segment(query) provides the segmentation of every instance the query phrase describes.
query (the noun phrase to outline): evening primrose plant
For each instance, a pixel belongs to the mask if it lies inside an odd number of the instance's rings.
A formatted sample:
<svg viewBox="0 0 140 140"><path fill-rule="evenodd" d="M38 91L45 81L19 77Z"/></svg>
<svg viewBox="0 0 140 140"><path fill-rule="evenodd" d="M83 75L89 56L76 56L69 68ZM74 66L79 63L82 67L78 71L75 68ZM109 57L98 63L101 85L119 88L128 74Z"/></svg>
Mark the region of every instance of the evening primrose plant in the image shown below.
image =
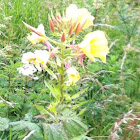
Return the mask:
<svg viewBox="0 0 140 140"><path fill-rule="evenodd" d="M86 92L87 88L77 93L72 96L68 93L70 87L76 85L80 79L79 69L78 71L71 61L77 59L77 63L81 64L82 67L84 67L83 60L86 57L90 59L95 62L97 57L102 60L102 62L106 63L106 55L109 53L108 42L103 31L95 31L88 33L80 44L72 44L73 41L76 40L77 36L81 32L93 25L94 18L88 10L84 8L78 8L75 4L71 4L62 15L56 11L56 15L53 15L53 10L49 16L49 21L50 29L52 32L52 36L54 36L55 40L50 38L45 34L45 30L43 24L41 24L36 28L33 27L24 22L25 26L31 31L31 34L28 34L27 38L33 45L39 43L43 43L46 49L42 50L38 49L33 52L27 52L23 54L21 60L24 65L18 68L19 73L25 75L23 76L31 77L36 80L39 78L34 74L38 71L43 73L45 71L50 75L48 79L44 81L46 87L50 90L51 94L50 96L52 97L50 103L46 104L45 107L37 104L34 106L39 110L41 114L38 118L44 119L42 126L44 131L44 135L48 140L52 139L51 135L55 129L56 133L57 132L53 139L59 140L64 139L72 139L81 136L79 140L86 137L85 135L87 134L88 128L81 120L77 114L76 109L87 102L81 102L80 104L74 105L71 102L82 94Z"/></svg>

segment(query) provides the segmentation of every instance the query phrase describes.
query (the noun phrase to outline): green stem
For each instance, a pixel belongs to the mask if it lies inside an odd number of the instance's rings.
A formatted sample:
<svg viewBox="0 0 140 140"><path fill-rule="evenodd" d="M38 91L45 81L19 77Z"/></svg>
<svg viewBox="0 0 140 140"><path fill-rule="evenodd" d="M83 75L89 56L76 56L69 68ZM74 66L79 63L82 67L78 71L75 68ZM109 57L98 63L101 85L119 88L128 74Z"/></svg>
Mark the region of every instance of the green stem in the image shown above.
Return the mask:
<svg viewBox="0 0 140 140"><path fill-rule="evenodd" d="M64 80L64 53L65 47L63 44L61 47L61 59L62 57L61 70L62 72L60 78L61 78L60 81L60 88L61 96L60 101L62 104L64 97L64 92L63 88Z"/></svg>

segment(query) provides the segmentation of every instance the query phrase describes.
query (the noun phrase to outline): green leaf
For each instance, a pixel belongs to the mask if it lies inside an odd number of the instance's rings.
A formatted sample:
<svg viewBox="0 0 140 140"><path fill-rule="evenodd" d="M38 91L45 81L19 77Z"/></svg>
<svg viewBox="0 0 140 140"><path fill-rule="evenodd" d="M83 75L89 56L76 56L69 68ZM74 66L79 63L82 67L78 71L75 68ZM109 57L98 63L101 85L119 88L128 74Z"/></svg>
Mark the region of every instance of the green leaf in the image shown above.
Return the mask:
<svg viewBox="0 0 140 140"><path fill-rule="evenodd" d="M44 133L47 139L48 140L69 140L66 138L66 134L64 132L61 124L55 124L57 123L49 124L44 123L42 124L43 126Z"/></svg>
<svg viewBox="0 0 140 140"><path fill-rule="evenodd" d="M4 118L0 117L0 131L3 131L9 128L9 119L8 118Z"/></svg>
<svg viewBox="0 0 140 140"><path fill-rule="evenodd" d="M86 88L82 90L77 93L71 97L71 99L75 99L79 97L86 92L88 88Z"/></svg>
<svg viewBox="0 0 140 140"><path fill-rule="evenodd" d="M42 132L40 128L37 124L27 121L21 120L22 121L12 122L9 124L13 126L12 130L14 131L18 131L26 129L31 130L29 131L35 130L35 133L34 131L33 135L40 140L43 140L43 136Z"/></svg>
<svg viewBox="0 0 140 140"><path fill-rule="evenodd" d="M52 71L47 67L45 67L45 69L53 78L57 79L56 75L52 72L54 71Z"/></svg>
<svg viewBox="0 0 140 140"><path fill-rule="evenodd" d="M87 130L87 126L81 122L78 118L69 118L63 121L63 123L64 129L69 139L70 138L74 138L86 132Z"/></svg>
<svg viewBox="0 0 140 140"><path fill-rule="evenodd" d="M54 98L58 101L60 100L61 94L59 88L56 86L52 86L48 83L45 81L45 85L48 87L52 94Z"/></svg>
<svg viewBox="0 0 140 140"><path fill-rule="evenodd" d="M58 56L57 58L56 56L56 61L58 66L61 67L61 61Z"/></svg>

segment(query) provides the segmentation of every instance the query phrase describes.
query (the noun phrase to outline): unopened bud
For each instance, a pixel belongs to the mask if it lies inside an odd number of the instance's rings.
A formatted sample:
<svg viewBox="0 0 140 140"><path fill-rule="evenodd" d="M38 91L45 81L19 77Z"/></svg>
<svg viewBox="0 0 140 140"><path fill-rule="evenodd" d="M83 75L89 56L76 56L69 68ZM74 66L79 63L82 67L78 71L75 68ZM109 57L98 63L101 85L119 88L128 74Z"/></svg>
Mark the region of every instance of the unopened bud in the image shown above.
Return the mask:
<svg viewBox="0 0 140 140"><path fill-rule="evenodd" d="M66 38L65 35L65 33L63 33L61 39L62 42L64 42Z"/></svg>
<svg viewBox="0 0 140 140"><path fill-rule="evenodd" d="M68 32L69 36L71 36L73 29L72 24L69 30L69 34Z"/></svg>
<svg viewBox="0 0 140 140"><path fill-rule="evenodd" d="M78 34L81 32L86 22L86 20L81 26L80 22L77 26L75 33Z"/></svg>
<svg viewBox="0 0 140 140"><path fill-rule="evenodd" d="M59 26L57 26L58 32L61 33L61 30Z"/></svg>
<svg viewBox="0 0 140 140"><path fill-rule="evenodd" d="M49 41L47 40L46 39L43 43L46 45L50 53L51 49L51 45Z"/></svg>
<svg viewBox="0 0 140 140"><path fill-rule="evenodd" d="M57 17L57 23L61 24L62 23L61 19L58 19Z"/></svg>
<svg viewBox="0 0 140 140"><path fill-rule="evenodd" d="M56 24L57 26L58 23L54 16L52 11L51 10L51 15L54 25Z"/></svg>
<svg viewBox="0 0 140 140"><path fill-rule="evenodd" d="M70 68L70 65L69 64L65 62L65 68L68 69Z"/></svg>
<svg viewBox="0 0 140 140"><path fill-rule="evenodd" d="M31 26L24 22L23 22L26 27L31 31L39 35L40 36L43 34L41 33L35 28Z"/></svg>
<svg viewBox="0 0 140 140"><path fill-rule="evenodd" d="M57 12L57 13L56 17L61 20L61 16L60 13Z"/></svg>
<svg viewBox="0 0 140 140"><path fill-rule="evenodd" d="M80 31L80 23L79 23L76 28L75 32L77 35Z"/></svg>
<svg viewBox="0 0 140 140"><path fill-rule="evenodd" d="M72 24L73 28L76 28L76 26L78 23L78 21L76 21ZM70 22L72 23L72 18Z"/></svg>
<svg viewBox="0 0 140 140"><path fill-rule="evenodd" d="M49 23L51 31L54 32L55 28L54 30L54 25L50 16L49 17Z"/></svg>

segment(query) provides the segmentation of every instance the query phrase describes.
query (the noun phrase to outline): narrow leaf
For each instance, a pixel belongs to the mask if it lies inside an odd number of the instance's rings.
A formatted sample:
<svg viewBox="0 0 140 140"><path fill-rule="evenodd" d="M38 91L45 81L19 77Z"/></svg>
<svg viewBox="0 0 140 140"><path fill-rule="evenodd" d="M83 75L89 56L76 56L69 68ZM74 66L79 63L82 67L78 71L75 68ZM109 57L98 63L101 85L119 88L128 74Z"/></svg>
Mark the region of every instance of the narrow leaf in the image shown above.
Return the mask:
<svg viewBox="0 0 140 140"><path fill-rule="evenodd" d="M60 100L61 93L60 92L58 88L56 87L58 86L52 86L48 83L45 81L45 85L48 87L52 94L54 98L58 101Z"/></svg>
<svg viewBox="0 0 140 140"><path fill-rule="evenodd" d="M88 102L89 101L84 101L86 102L82 102L78 104L77 104L71 108L74 110Z"/></svg>
<svg viewBox="0 0 140 140"><path fill-rule="evenodd" d="M52 71L47 67L45 67L45 69L53 78L57 79L56 75L52 72L54 71Z"/></svg>
<svg viewBox="0 0 140 140"><path fill-rule="evenodd" d="M82 109L78 114L78 116L83 115L83 114L86 110L86 108Z"/></svg>
<svg viewBox="0 0 140 140"><path fill-rule="evenodd" d="M79 97L86 92L88 88L86 88L82 90L77 93L70 98L75 99Z"/></svg>
<svg viewBox="0 0 140 140"><path fill-rule="evenodd" d="M46 114L53 118L54 120L54 117L51 113L47 111L48 110L43 107L44 106L35 105L35 107L39 110L41 114Z"/></svg>

